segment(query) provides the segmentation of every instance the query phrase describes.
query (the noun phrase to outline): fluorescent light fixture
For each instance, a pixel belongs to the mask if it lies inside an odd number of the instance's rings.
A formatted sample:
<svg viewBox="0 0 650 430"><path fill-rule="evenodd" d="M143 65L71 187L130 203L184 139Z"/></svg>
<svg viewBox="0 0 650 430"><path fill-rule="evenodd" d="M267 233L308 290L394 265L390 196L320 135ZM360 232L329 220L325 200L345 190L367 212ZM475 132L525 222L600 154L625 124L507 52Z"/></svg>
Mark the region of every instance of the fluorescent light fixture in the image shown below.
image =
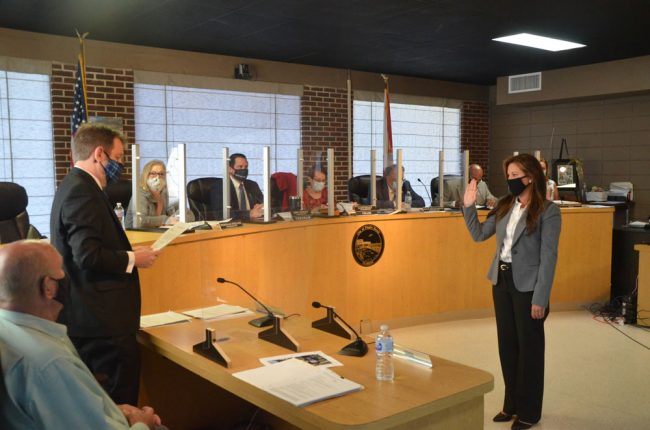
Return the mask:
<svg viewBox="0 0 650 430"><path fill-rule="evenodd" d="M570 42L552 38L525 33L521 33L515 35L500 37L491 40L502 42L536 48L555 52L560 51L584 47L587 45Z"/></svg>

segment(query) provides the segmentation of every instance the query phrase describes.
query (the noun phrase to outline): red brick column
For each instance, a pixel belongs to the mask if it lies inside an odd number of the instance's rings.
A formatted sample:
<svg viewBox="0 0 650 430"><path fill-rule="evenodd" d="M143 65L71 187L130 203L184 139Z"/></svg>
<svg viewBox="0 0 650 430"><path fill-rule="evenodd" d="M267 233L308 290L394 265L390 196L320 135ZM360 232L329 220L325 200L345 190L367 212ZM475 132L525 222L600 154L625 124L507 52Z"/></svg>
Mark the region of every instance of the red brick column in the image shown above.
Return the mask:
<svg viewBox="0 0 650 430"><path fill-rule="evenodd" d="M326 151L329 147L334 148L335 153L334 174L335 198L339 201L347 201L347 180L348 170L347 165L348 153L347 130L347 89L342 89L305 86L301 102L301 146L304 151L304 168L306 174L316 161L319 153L324 162L326 158Z"/></svg>
<svg viewBox="0 0 650 430"><path fill-rule="evenodd" d="M96 67L86 67L88 111L89 117L94 116L115 117L122 118L124 135L128 143L132 143L135 137L134 101L133 86L134 79L132 70L111 69ZM70 119L73 106L76 64L52 63L51 90L55 167L55 173L57 185L69 171L71 158L70 147L71 136L70 129ZM127 145L124 179L130 179L130 153Z"/></svg>
<svg viewBox="0 0 650 430"><path fill-rule="evenodd" d="M488 104L483 102L465 101L462 105L460 115L460 125L461 123L460 138L461 150L470 150L470 164L478 163L484 168L484 176L488 177L489 161L489 113Z"/></svg>

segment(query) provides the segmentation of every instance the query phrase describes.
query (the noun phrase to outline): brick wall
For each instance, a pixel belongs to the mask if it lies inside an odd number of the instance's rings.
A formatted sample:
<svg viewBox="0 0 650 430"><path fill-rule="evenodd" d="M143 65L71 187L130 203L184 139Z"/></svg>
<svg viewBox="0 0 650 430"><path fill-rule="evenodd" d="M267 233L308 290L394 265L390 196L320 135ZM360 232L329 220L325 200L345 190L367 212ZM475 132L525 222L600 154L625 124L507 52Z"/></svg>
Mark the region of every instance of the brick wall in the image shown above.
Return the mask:
<svg viewBox="0 0 650 430"><path fill-rule="evenodd" d="M460 131L460 138L461 150L470 150L470 164L480 164L484 170L484 177L487 178L489 169L489 110L488 103L471 101L467 101L462 104L460 115L461 130Z"/></svg>
<svg viewBox="0 0 650 430"><path fill-rule="evenodd" d="M347 89L340 89L305 86L301 102L301 126L302 130L301 145L304 151L304 170L306 174L320 156L324 163L327 155L325 150L329 147L334 148L335 156L334 174L335 198L339 201L347 201L347 177L348 173L347 164L348 154L347 131Z"/></svg>
<svg viewBox="0 0 650 430"><path fill-rule="evenodd" d="M115 117L122 118L123 130L127 143L134 141L135 135L133 81L133 71L94 67L86 67L88 108L89 116ZM70 147L71 136L70 129L70 119L73 103L76 65L72 64L52 63L51 89L55 164L56 180L58 184L68 172L71 160ZM127 146L125 154L125 168L124 179L130 179L130 157Z"/></svg>

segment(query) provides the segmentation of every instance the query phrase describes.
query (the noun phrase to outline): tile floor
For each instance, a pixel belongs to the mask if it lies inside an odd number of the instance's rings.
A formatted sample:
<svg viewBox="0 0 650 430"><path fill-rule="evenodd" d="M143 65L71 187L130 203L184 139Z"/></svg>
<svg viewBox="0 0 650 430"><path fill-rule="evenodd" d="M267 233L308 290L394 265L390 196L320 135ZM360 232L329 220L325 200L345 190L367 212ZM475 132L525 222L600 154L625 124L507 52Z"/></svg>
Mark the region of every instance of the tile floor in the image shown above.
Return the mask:
<svg viewBox="0 0 650 430"><path fill-rule="evenodd" d="M639 345L608 324L596 321L588 311L557 311L550 314L546 322L546 373L544 407L542 421L533 429L546 430L614 430L622 429L637 430L650 429L650 345L650 329L646 330L632 326L616 326L621 330L646 346ZM485 429L510 429L510 423L493 423L491 417L501 409L504 389L499 365L495 323L493 318L436 323L393 330L395 342L442 357L491 372L495 377L495 389L485 396Z"/></svg>

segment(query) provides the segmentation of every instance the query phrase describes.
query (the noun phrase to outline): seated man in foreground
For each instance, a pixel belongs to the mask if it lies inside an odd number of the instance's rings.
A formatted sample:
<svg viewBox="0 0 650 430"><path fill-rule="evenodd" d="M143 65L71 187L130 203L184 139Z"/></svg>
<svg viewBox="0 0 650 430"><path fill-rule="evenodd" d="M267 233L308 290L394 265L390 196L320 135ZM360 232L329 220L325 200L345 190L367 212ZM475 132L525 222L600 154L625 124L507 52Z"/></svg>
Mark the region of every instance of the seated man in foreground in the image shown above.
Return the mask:
<svg viewBox="0 0 650 430"><path fill-rule="evenodd" d="M4 430L21 429L127 429L148 430L160 425L160 419L150 407L139 408L128 405L117 406L100 386L78 355L66 333L66 327L55 322L63 306L57 299L64 293L64 273L62 269L62 257L50 244L33 241L22 241L9 244L0 249L0 361L3 379L0 383L0 428Z"/></svg>

